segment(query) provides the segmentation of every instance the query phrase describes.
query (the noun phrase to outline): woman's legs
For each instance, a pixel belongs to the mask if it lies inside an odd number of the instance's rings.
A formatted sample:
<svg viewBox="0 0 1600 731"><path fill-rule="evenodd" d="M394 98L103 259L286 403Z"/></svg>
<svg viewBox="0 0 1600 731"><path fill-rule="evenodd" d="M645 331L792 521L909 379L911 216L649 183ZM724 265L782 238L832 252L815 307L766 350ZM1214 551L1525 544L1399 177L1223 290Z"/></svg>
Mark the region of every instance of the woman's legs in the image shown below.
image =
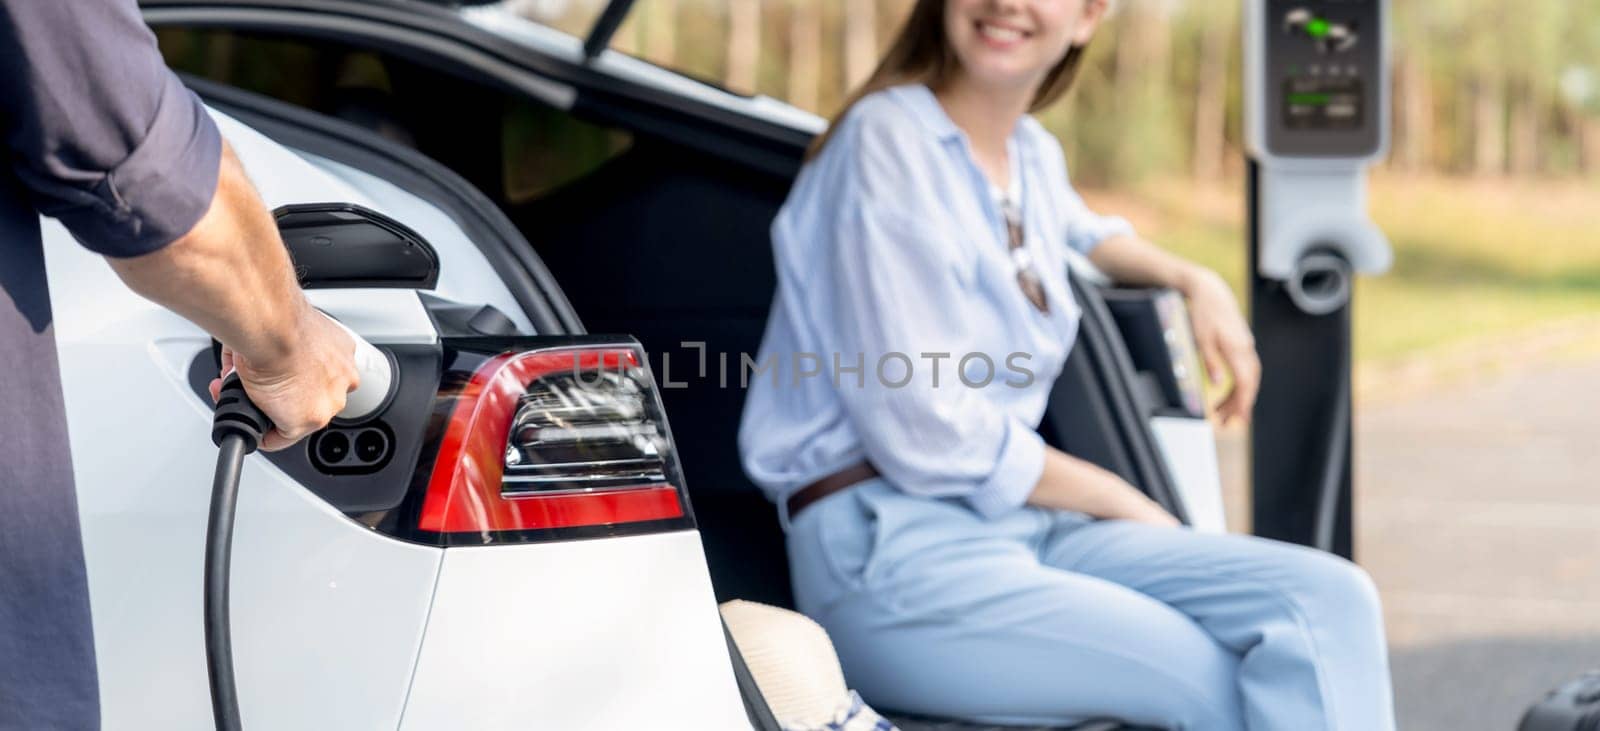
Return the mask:
<svg viewBox="0 0 1600 731"><path fill-rule="evenodd" d="M1118 584L1177 609L1240 657L1238 681L1249 729L1384 731L1394 728L1392 697L1382 619L1376 591L1367 575L1352 563L1319 551L1247 536L1215 535L1115 521L1086 524L1068 519L1046 539L1039 556L1045 564Z"/></svg>
<svg viewBox="0 0 1600 731"><path fill-rule="evenodd" d="M1183 613L1149 597L1106 580L1042 566L1037 554L1053 523L1048 515L1029 509L996 521L983 521L961 505L901 495L881 483L869 483L810 507L790 530L790 554L800 606L829 630L851 685L876 707L989 722L1064 724L1103 716L1162 728L1230 731L1244 728L1238 682L1238 657Z"/></svg>

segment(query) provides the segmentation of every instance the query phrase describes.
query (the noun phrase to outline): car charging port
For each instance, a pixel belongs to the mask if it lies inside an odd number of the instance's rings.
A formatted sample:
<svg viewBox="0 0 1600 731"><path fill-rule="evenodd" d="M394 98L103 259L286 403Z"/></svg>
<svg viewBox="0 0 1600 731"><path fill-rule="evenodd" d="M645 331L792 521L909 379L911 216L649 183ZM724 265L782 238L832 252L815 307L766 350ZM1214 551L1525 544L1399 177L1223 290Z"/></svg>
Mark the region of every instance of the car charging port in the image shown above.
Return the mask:
<svg viewBox="0 0 1600 731"><path fill-rule="evenodd" d="M387 425L379 421L368 424L350 427L330 427L316 433L308 440L307 447L311 463L318 471L332 475L369 474L381 470L392 457L395 443L393 433Z"/></svg>

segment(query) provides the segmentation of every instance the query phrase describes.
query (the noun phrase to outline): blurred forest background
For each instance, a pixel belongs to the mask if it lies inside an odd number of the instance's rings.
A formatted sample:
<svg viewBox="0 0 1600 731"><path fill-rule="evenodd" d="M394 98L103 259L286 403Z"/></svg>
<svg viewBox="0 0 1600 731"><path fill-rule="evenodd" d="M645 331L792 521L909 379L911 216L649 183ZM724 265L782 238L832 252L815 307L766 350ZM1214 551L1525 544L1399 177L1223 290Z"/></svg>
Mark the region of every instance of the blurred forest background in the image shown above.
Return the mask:
<svg viewBox="0 0 1600 731"><path fill-rule="evenodd" d="M1399 0L1395 2L1394 111L1391 155L1373 174L1373 215L1395 240L1396 271L1362 283L1357 307L1358 356L1365 363L1405 363L1450 350L1496 347L1506 337L1557 328L1599 342L1600 284L1600 4L1591 0ZM1242 195L1244 162L1240 144L1239 0L1114 0L1112 15L1094 40L1087 65L1071 97L1039 116L1063 140L1074 180L1097 208L1133 217L1147 236L1221 270L1237 286L1243 282ZM872 71L915 0L639 0L612 47L741 93L769 95L826 116L833 114L849 89ZM509 8L582 37L605 3L601 0L509 0Z"/></svg>

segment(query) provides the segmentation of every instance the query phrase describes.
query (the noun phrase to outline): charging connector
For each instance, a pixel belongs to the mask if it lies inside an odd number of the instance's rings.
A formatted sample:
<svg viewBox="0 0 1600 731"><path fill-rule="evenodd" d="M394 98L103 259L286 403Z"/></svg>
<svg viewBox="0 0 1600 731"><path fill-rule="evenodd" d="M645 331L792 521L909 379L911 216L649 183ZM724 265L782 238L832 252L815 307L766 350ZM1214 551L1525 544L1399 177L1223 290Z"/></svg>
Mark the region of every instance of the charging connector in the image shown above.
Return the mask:
<svg viewBox="0 0 1600 731"><path fill-rule="evenodd" d="M232 655L229 613L229 595L231 548L243 459L258 449L264 436L275 428L270 418L251 402L238 373L229 373L223 380L214 411L212 439L219 449L208 519L204 563L204 625L206 658L215 725L219 731L240 731L241 723ZM381 413L392 396L397 375L391 358L345 327L355 344L354 357L360 381L358 388L347 395L346 406L336 418L356 421Z"/></svg>

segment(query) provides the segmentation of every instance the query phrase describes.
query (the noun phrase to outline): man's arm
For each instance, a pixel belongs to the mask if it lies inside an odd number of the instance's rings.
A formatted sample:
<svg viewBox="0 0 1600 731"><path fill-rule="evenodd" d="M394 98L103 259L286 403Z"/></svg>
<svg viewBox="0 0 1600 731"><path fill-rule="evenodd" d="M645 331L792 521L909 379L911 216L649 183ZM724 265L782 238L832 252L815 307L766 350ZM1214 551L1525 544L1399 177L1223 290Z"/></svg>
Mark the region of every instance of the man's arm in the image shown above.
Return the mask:
<svg viewBox="0 0 1600 731"><path fill-rule="evenodd" d="M344 405L346 393L358 384L352 356L354 342L336 325L312 307L300 291L275 223L230 149L224 145L216 193L208 210L189 232L157 251L136 257L107 259L129 288L191 320L225 344L224 369L237 369L253 401L273 419L277 431L264 437L262 449L280 450L325 425Z"/></svg>
<svg viewBox="0 0 1600 731"><path fill-rule="evenodd" d="M281 448L327 422L342 407L345 394L357 384L350 336L312 309L299 290L275 224L197 98L165 67L152 32L145 26L133 0L0 0L0 127L12 169L41 213L59 219L81 244L108 257L117 273L135 290L195 322L225 344L225 361L236 367L252 400L276 423L278 432L265 437L263 449Z"/></svg>

